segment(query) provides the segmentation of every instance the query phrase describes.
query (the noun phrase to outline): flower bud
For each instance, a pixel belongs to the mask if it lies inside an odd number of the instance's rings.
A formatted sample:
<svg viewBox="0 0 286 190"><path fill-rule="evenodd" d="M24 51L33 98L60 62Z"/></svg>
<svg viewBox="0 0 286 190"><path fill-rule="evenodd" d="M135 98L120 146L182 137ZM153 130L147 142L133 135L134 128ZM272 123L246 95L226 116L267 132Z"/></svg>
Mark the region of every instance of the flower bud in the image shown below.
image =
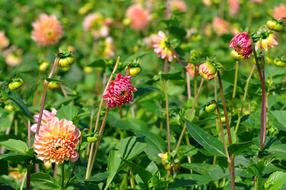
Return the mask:
<svg viewBox="0 0 286 190"><path fill-rule="evenodd" d="M73 64L74 60L74 57L70 56L66 57L64 57L59 59L59 66L64 67L68 67Z"/></svg>
<svg viewBox="0 0 286 190"><path fill-rule="evenodd" d="M285 67L286 66L286 62L280 58L275 58L273 62L273 64L279 67Z"/></svg>
<svg viewBox="0 0 286 190"><path fill-rule="evenodd" d="M50 81L48 84L48 88L51 89L58 89L60 86L58 82L54 81Z"/></svg>
<svg viewBox="0 0 286 190"><path fill-rule="evenodd" d="M12 79L12 81L8 84L8 88L11 90L15 90L19 88L23 85L23 80L20 78L16 78Z"/></svg>
<svg viewBox="0 0 286 190"><path fill-rule="evenodd" d="M193 78L197 76L198 76L198 69L197 65L189 63L185 68L188 74L191 78Z"/></svg>
<svg viewBox="0 0 286 190"><path fill-rule="evenodd" d="M44 162L44 167L47 169L51 168L52 164L53 163L46 161L48 162Z"/></svg>
<svg viewBox="0 0 286 190"><path fill-rule="evenodd" d="M5 110L10 112L15 110L16 109L14 105L10 103L7 103L4 107Z"/></svg>
<svg viewBox="0 0 286 190"><path fill-rule="evenodd" d="M93 142L96 142L98 140L98 136L94 136L92 137L87 137L87 142L91 142L89 143Z"/></svg>
<svg viewBox="0 0 286 190"><path fill-rule="evenodd" d="M84 66L84 69L83 67L84 72L89 74L89 73L93 72L93 67L89 66Z"/></svg>
<svg viewBox="0 0 286 190"><path fill-rule="evenodd" d="M213 112L216 108L217 105L215 100L213 100L207 104L204 109L207 113Z"/></svg>
<svg viewBox="0 0 286 190"><path fill-rule="evenodd" d="M214 78L217 74L217 70L213 62L212 62L208 60L206 61L199 66L199 73L203 79L210 80Z"/></svg>
<svg viewBox="0 0 286 190"><path fill-rule="evenodd" d="M230 42L230 48L233 48L237 53L245 58L251 57L250 56L252 52L252 40L250 36L247 32L242 32L235 35Z"/></svg>
<svg viewBox="0 0 286 190"><path fill-rule="evenodd" d="M49 67L49 63L45 61L41 63L39 67L39 71L41 72L45 72L48 68Z"/></svg>
<svg viewBox="0 0 286 190"><path fill-rule="evenodd" d="M142 69L140 65L133 66L129 65L126 70L126 75L128 75L132 77L136 77L137 76L141 73Z"/></svg>
<svg viewBox="0 0 286 190"><path fill-rule="evenodd" d="M266 25L268 28L269 29L277 32L281 32L283 29L283 24L280 22L276 20L272 19L273 20L268 20L266 23Z"/></svg>

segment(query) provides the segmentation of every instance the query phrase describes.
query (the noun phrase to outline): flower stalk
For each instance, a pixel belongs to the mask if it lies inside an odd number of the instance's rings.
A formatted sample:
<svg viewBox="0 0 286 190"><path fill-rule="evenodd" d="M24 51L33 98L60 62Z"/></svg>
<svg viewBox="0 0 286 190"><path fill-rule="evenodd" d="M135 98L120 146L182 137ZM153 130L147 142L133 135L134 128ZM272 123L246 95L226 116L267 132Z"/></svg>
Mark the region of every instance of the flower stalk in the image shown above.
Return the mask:
<svg viewBox="0 0 286 190"><path fill-rule="evenodd" d="M264 57L261 57L260 62L261 60L261 65L260 65L256 50L254 49L253 53L255 58L256 66L258 71L259 77L261 84L262 95L261 112L261 121L260 138L260 147L261 151L265 146L266 136L266 121L267 117L266 112L267 114L266 99L266 93L265 76L265 69L264 71L265 62Z"/></svg>
<svg viewBox="0 0 286 190"><path fill-rule="evenodd" d="M44 108L47 94L48 81L46 80L44 80L43 85L43 89L41 99L41 103L40 107L39 118L37 124L36 134L39 134L39 132L41 124ZM52 67L48 76L48 78L51 78L53 75L55 71L59 61L59 59L60 58L56 57L53 63Z"/></svg>

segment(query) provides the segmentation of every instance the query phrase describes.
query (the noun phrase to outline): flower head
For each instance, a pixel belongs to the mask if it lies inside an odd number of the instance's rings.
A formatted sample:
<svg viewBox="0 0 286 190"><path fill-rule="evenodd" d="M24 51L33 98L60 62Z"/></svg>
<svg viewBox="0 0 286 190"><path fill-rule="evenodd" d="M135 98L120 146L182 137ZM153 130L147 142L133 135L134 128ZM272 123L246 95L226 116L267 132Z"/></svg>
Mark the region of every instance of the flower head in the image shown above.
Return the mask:
<svg viewBox="0 0 286 190"><path fill-rule="evenodd" d="M199 73L201 76L203 78L207 80L212 80L217 74L217 70L214 64L210 61L205 61L204 63L200 64L199 69Z"/></svg>
<svg viewBox="0 0 286 190"><path fill-rule="evenodd" d="M45 14L41 14L37 20L32 24L33 28L32 35L32 39L40 45L45 46L54 44L58 42L62 36L63 34L63 30L61 24L54 15L50 16Z"/></svg>
<svg viewBox="0 0 286 190"><path fill-rule="evenodd" d="M51 122L52 120L57 119L56 115L57 111L56 109L52 108L51 112L47 110L44 110L42 116L41 123L41 127L45 127L47 123ZM39 120L39 114L36 114L35 116L34 114L34 118L35 124L34 123L31 127L31 131L33 132L36 132L38 120Z"/></svg>
<svg viewBox="0 0 286 190"><path fill-rule="evenodd" d="M8 39L3 31L0 31L0 50L1 50L5 48L9 45L9 40Z"/></svg>
<svg viewBox="0 0 286 190"><path fill-rule="evenodd" d="M185 12L187 11L187 6L184 0L169 0L168 5L170 9L170 10L174 11Z"/></svg>
<svg viewBox="0 0 286 190"><path fill-rule="evenodd" d="M198 75L198 69L196 65L194 64L189 63L185 68L188 74L191 78L193 78Z"/></svg>
<svg viewBox="0 0 286 190"><path fill-rule="evenodd" d="M79 155L77 151L75 150L78 143L80 139L81 134L79 129L74 126L72 122L65 119L54 119L45 123L45 127L41 127L39 133L35 135L34 149L37 154L37 158L41 160L45 163L53 163L59 164L64 162L65 160L76 161Z"/></svg>
<svg viewBox="0 0 286 190"><path fill-rule="evenodd" d="M280 5L275 7L273 11L272 15L275 19L279 20L283 18L286 18L286 5L284 4L280 4Z"/></svg>
<svg viewBox="0 0 286 190"><path fill-rule="evenodd" d="M229 10L229 14L232 16L238 15L236 14L239 12L240 6L240 0L228 0Z"/></svg>
<svg viewBox="0 0 286 190"><path fill-rule="evenodd" d="M161 31L160 30L158 34L155 39L154 37L153 40L153 46L154 50L161 58L169 61L170 63L175 57L176 59L176 54L174 50L172 49L171 49L169 41L165 33Z"/></svg>
<svg viewBox="0 0 286 190"><path fill-rule="evenodd" d="M229 23L223 19L219 17L214 17L212 24L213 28L216 33L216 34L220 36L229 32Z"/></svg>
<svg viewBox="0 0 286 190"><path fill-rule="evenodd" d="M105 18L99 13L91 13L84 18L83 25L84 30L91 33L95 39L102 37L107 37L109 34L110 29L109 28L112 21L110 18Z"/></svg>
<svg viewBox="0 0 286 190"><path fill-rule="evenodd" d="M115 52L114 53L115 48L114 46L113 39L111 37L107 37L104 41L104 45L103 56L106 58L110 58L114 56Z"/></svg>
<svg viewBox="0 0 286 190"><path fill-rule="evenodd" d="M150 13L145 9L139 5L138 4L134 4L129 7L126 12L126 16L131 22L131 28L132 28L136 30L144 30L148 25L151 18Z"/></svg>
<svg viewBox="0 0 286 190"><path fill-rule="evenodd" d="M274 33L271 33L267 34L264 38L264 36L256 42L255 47L256 50L261 49L265 50L266 51L267 51L272 48L278 45L278 41L277 37Z"/></svg>
<svg viewBox="0 0 286 190"><path fill-rule="evenodd" d="M248 58L252 52L252 41L248 33L246 32L241 32L243 33L239 33L233 37L231 41L229 46L235 50L238 54L244 56L244 58Z"/></svg>
<svg viewBox="0 0 286 190"><path fill-rule="evenodd" d="M22 62L22 52L23 54L22 50L12 46L12 47L8 49L8 50L3 53L5 58L5 61L8 66L14 67L20 65Z"/></svg>
<svg viewBox="0 0 286 190"><path fill-rule="evenodd" d="M132 85L130 76L123 76L123 75L119 73L113 81L111 81L109 85L103 95L103 98L106 102L107 100L107 105L109 108L118 107L119 107L127 103L130 103L133 99L133 93L136 92L137 89Z"/></svg>

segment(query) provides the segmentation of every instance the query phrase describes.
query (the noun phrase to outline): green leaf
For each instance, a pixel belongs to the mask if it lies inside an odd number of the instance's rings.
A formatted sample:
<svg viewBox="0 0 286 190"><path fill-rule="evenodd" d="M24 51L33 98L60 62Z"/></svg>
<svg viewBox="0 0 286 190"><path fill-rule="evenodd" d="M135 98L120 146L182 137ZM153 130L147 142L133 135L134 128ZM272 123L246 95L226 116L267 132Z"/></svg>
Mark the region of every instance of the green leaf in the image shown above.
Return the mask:
<svg viewBox="0 0 286 190"><path fill-rule="evenodd" d="M285 189L286 182L285 178L286 180L286 173L284 172L278 171L273 173L272 173L267 180L264 185L265 189L270 190L280 190Z"/></svg>
<svg viewBox="0 0 286 190"><path fill-rule="evenodd" d="M50 189L60 189L60 186L55 182L54 178L49 175L50 174L40 172L39 173L35 173L31 175L31 182L32 186L36 189L41 189L45 190Z"/></svg>
<svg viewBox="0 0 286 190"><path fill-rule="evenodd" d="M274 111L270 111L269 113L269 116L273 118L273 119L276 124L275 126L279 129L285 131L286 131L286 119L285 114L286 116L286 111L284 110L279 110Z"/></svg>
<svg viewBox="0 0 286 190"><path fill-rule="evenodd" d="M16 152L23 154L26 154L29 148L28 147L26 143L20 140L12 139L10 139L6 141L1 141L0 144L1 145L7 149L11 151Z"/></svg>
<svg viewBox="0 0 286 190"><path fill-rule="evenodd" d="M146 186L148 187L148 183L151 178L153 177L152 173L151 173L147 171L143 168L139 166L138 165L133 163L129 161L124 159L124 162L132 169L133 173L136 173L134 174L138 173L141 178Z"/></svg>
<svg viewBox="0 0 286 190"><path fill-rule="evenodd" d="M143 143L141 139L134 137L127 137L129 138L122 139L117 146L117 150L114 150L110 153L108 161L108 176L105 188L106 189L108 188L119 169L122 163L122 159L129 160L131 160L144 151L145 147L146 147L146 143Z"/></svg>
<svg viewBox="0 0 286 190"><path fill-rule="evenodd" d="M127 65L127 64L135 59L138 59L143 57L147 55L153 53L150 51L146 51L144 52L140 52L135 54L131 56L130 56L124 60L123 65Z"/></svg>
<svg viewBox="0 0 286 190"><path fill-rule="evenodd" d="M271 147L267 150L273 155L274 158L279 159L286 159L286 144L277 144L270 146Z"/></svg>
<svg viewBox="0 0 286 190"><path fill-rule="evenodd" d="M77 106L69 105L62 105L60 109L59 109L57 113L57 117L59 117L61 119L73 120L78 114L79 112L79 108L75 107Z"/></svg>
<svg viewBox="0 0 286 190"><path fill-rule="evenodd" d="M181 80L183 79L182 76L181 72L167 73L162 73L160 72L159 74L154 76L153 79L153 80L157 81L161 79L168 80Z"/></svg>
<svg viewBox="0 0 286 190"><path fill-rule="evenodd" d="M202 175L208 176L208 178L214 181L218 180L226 176L225 172L223 170L220 166L216 165L213 165L205 163L186 163L181 165L183 166L181 167L188 169L190 169Z"/></svg>
<svg viewBox="0 0 286 190"><path fill-rule="evenodd" d="M202 129L193 123L192 123L187 120L184 121L186 121L187 129L190 135L202 146L210 153L217 156L225 156L223 144L216 138L212 136Z"/></svg>

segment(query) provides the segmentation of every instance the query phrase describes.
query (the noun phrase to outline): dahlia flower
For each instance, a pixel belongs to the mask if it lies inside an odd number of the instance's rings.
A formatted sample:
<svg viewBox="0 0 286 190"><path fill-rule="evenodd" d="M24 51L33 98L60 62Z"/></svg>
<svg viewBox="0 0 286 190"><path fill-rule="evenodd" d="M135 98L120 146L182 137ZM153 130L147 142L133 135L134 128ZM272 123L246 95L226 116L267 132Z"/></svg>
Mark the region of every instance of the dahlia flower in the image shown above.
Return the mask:
<svg viewBox="0 0 286 190"><path fill-rule="evenodd" d="M260 39L256 42L255 47L256 50L261 49L265 50L266 51L267 51L272 48L278 45L278 43L277 36L273 33L269 33L267 37L263 38Z"/></svg>
<svg viewBox="0 0 286 190"><path fill-rule="evenodd" d="M56 16L50 16L46 14L41 14L37 20L32 24L33 29L32 34L32 39L37 43L40 45L45 46L54 44L58 42L62 36L63 35L63 31L61 23L57 20Z"/></svg>
<svg viewBox="0 0 286 190"><path fill-rule="evenodd" d="M9 41L5 34L5 32L1 31L0 32L0 50L4 49L9 45Z"/></svg>
<svg viewBox="0 0 286 190"><path fill-rule="evenodd" d="M168 5L170 9L170 10L174 11L185 12L187 11L187 6L184 0L170 0L168 1Z"/></svg>
<svg viewBox="0 0 286 190"><path fill-rule="evenodd" d="M52 108L51 112L47 110L44 110L42 116L41 123L41 127L45 127L46 126L48 122L50 122L55 119L57 119L56 115L57 111L56 109ZM39 114L36 114L35 116L34 114L34 118L35 124L34 123L31 127L31 131L33 132L36 132L38 120L39 120Z"/></svg>
<svg viewBox="0 0 286 190"><path fill-rule="evenodd" d="M280 5L275 7L273 11L272 15L275 19L279 20L283 18L286 18L286 5L284 4L280 4Z"/></svg>
<svg viewBox="0 0 286 190"><path fill-rule="evenodd" d="M212 26L217 35L219 35L220 36L229 32L229 23L223 19L219 17L216 16L216 18L215 16L212 22Z"/></svg>
<svg viewBox="0 0 286 190"><path fill-rule="evenodd" d="M243 33L238 33L238 34L234 36L230 42L230 48L232 48L240 55L244 56L244 58L248 58L251 55L252 51L252 41L248 33L246 32L241 32Z"/></svg>
<svg viewBox="0 0 286 190"><path fill-rule="evenodd" d="M217 74L217 70L215 66L212 62L208 61L205 62L199 65L199 73L201 76L203 78L207 80L212 80Z"/></svg>
<svg viewBox="0 0 286 190"><path fill-rule="evenodd" d="M194 64L189 63L185 68L188 74L191 78L193 78L198 75L198 70L196 65Z"/></svg>
<svg viewBox="0 0 286 190"><path fill-rule="evenodd" d="M84 18L83 25L84 30L90 32L93 36L96 39L102 37L106 37L109 35L109 31L110 31L109 27L112 22L113 21L109 18L105 18L99 13L91 13Z"/></svg>
<svg viewBox="0 0 286 190"><path fill-rule="evenodd" d="M12 47L8 49L3 52L6 64L9 66L14 67L20 65L22 62L22 52L23 54L22 50L15 47Z"/></svg>
<svg viewBox="0 0 286 190"><path fill-rule="evenodd" d="M81 134L79 129L74 126L72 122L64 119L58 120L60 119L55 119L46 123L45 127L40 128L39 134L35 134L34 149L37 155L37 158L41 160L45 163L54 163L59 164L64 162L65 160L76 161L79 155L77 151L75 150L78 143L80 139Z"/></svg>
<svg viewBox="0 0 286 190"><path fill-rule="evenodd" d="M240 0L228 0L229 10L229 14L232 16L238 15L236 14L239 12L240 6Z"/></svg>
<svg viewBox="0 0 286 190"><path fill-rule="evenodd" d="M131 28L137 30L141 30L145 29L148 25L151 17L149 12L139 5L138 4L134 4L129 7L126 12L126 16L131 22Z"/></svg>
<svg viewBox="0 0 286 190"><path fill-rule="evenodd" d="M153 40L153 46L154 50L161 58L166 60L170 62L175 58L176 58L176 53L171 49L170 44L167 37L164 32L160 31L159 31L158 35Z"/></svg>
<svg viewBox="0 0 286 190"><path fill-rule="evenodd" d="M115 53L114 52L114 48L115 50L113 40L111 37L107 37L104 42L104 48L103 55L105 58L109 58L113 57Z"/></svg>
<svg viewBox="0 0 286 190"><path fill-rule="evenodd" d="M119 73L114 80L112 80L106 90L103 95L103 99L107 102L107 105L109 108L120 107L125 104L128 103L130 103L133 99L133 93L137 91L137 89L132 85L130 76L123 76L123 75Z"/></svg>

